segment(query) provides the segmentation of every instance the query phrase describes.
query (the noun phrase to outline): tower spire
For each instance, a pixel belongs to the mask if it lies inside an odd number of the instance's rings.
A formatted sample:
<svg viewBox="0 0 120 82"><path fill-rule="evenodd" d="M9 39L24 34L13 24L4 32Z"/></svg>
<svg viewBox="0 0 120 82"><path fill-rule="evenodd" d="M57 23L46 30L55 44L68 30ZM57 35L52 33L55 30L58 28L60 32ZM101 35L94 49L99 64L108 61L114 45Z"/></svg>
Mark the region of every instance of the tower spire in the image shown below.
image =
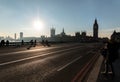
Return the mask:
<svg viewBox="0 0 120 82"><path fill-rule="evenodd" d="M64 31L64 27L61 34L63 36L65 36L66 35Z"/></svg>
<svg viewBox="0 0 120 82"><path fill-rule="evenodd" d="M93 24L97 24L97 18L95 18L95 23Z"/></svg>
<svg viewBox="0 0 120 82"><path fill-rule="evenodd" d="M63 34L64 32L64 27L63 29Z"/></svg>

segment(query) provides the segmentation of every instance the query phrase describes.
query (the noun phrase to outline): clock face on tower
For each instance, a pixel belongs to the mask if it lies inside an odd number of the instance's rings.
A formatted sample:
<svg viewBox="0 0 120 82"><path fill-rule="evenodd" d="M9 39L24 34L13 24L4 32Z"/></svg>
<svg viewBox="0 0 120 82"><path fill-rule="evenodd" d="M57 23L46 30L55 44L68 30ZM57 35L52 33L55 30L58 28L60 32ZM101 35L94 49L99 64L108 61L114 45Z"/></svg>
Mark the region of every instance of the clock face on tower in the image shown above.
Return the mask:
<svg viewBox="0 0 120 82"><path fill-rule="evenodd" d="M98 26L94 26L94 29L98 29Z"/></svg>

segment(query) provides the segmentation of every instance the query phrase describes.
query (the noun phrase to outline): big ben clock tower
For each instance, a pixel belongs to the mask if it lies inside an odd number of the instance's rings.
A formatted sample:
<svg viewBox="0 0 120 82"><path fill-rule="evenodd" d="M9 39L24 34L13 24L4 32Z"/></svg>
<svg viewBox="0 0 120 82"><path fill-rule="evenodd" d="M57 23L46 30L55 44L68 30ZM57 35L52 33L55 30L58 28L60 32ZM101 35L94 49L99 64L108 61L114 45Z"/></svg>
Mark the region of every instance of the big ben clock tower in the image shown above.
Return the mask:
<svg viewBox="0 0 120 82"><path fill-rule="evenodd" d="M97 20L96 18L93 26L93 37L96 41L98 38L98 25Z"/></svg>

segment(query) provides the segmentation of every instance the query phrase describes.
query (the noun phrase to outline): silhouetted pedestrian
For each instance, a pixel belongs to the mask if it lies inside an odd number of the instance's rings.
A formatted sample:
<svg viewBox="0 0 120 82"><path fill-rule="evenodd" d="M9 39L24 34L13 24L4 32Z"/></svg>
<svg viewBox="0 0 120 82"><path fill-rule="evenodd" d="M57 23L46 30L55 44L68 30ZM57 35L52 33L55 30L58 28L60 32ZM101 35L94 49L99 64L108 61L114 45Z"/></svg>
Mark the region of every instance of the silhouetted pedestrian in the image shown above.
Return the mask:
<svg viewBox="0 0 120 82"><path fill-rule="evenodd" d="M31 47L33 44L33 40L30 41Z"/></svg>
<svg viewBox="0 0 120 82"><path fill-rule="evenodd" d="M1 47L5 46L5 41L3 40L1 40Z"/></svg>
<svg viewBox="0 0 120 82"><path fill-rule="evenodd" d="M35 39L34 43L34 47L36 47L36 45L37 41Z"/></svg>
<svg viewBox="0 0 120 82"><path fill-rule="evenodd" d="M33 40L30 40L30 44L28 48L26 49L30 49L33 45Z"/></svg>
<svg viewBox="0 0 120 82"><path fill-rule="evenodd" d="M21 43L21 45L24 45L24 40L22 40Z"/></svg>
<svg viewBox="0 0 120 82"><path fill-rule="evenodd" d="M7 48L9 45L9 41L7 39L6 44Z"/></svg>
<svg viewBox="0 0 120 82"><path fill-rule="evenodd" d="M50 47L50 45L47 39L45 42L46 46Z"/></svg>
<svg viewBox="0 0 120 82"><path fill-rule="evenodd" d="M102 49L101 47L101 52L100 50L102 57L103 55L104 61L105 63L108 53L107 43L105 43L103 47Z"/></svg>
<svg viewBox="0 0 120 82"><path fill-rule="evenodd" d="M118 54L119 46L117 42L113 41L111 41L110 43L109 41L107 48L108 46L108 51L109 55L108 53L108 59L106 63L106 73L108 73L108 69L109 67L108 66L110 65L112 73L113 73L113 77L115 74L113 65L113 61L114 63L117 58L118 60Z"/></svg>
<svg viewBox="0 0 120 82"><path fill-rule="evenodd" d="M44 47L45 45L45 41L43 39L41 43Z"/></svg>

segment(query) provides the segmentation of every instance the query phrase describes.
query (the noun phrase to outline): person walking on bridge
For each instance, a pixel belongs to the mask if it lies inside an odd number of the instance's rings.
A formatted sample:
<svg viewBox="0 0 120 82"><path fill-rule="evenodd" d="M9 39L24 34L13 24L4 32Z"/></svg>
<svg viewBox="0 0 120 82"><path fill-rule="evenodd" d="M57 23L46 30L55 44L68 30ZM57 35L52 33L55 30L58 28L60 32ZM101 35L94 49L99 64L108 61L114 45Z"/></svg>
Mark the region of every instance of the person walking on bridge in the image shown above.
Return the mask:
<svg viewBox="0 0 120 82"><path fill-rule="evenodd" d="M119 54L118 53L119 47L118 42L111 40L112 41L108 42L107 48L108 46L108 57L106 63L106 73L108 73L109 69L108 70L109 66L110 65L113 77L114 75L115 77L115 74L113 64L116 60L117 59L119 58Z"/></svg>

